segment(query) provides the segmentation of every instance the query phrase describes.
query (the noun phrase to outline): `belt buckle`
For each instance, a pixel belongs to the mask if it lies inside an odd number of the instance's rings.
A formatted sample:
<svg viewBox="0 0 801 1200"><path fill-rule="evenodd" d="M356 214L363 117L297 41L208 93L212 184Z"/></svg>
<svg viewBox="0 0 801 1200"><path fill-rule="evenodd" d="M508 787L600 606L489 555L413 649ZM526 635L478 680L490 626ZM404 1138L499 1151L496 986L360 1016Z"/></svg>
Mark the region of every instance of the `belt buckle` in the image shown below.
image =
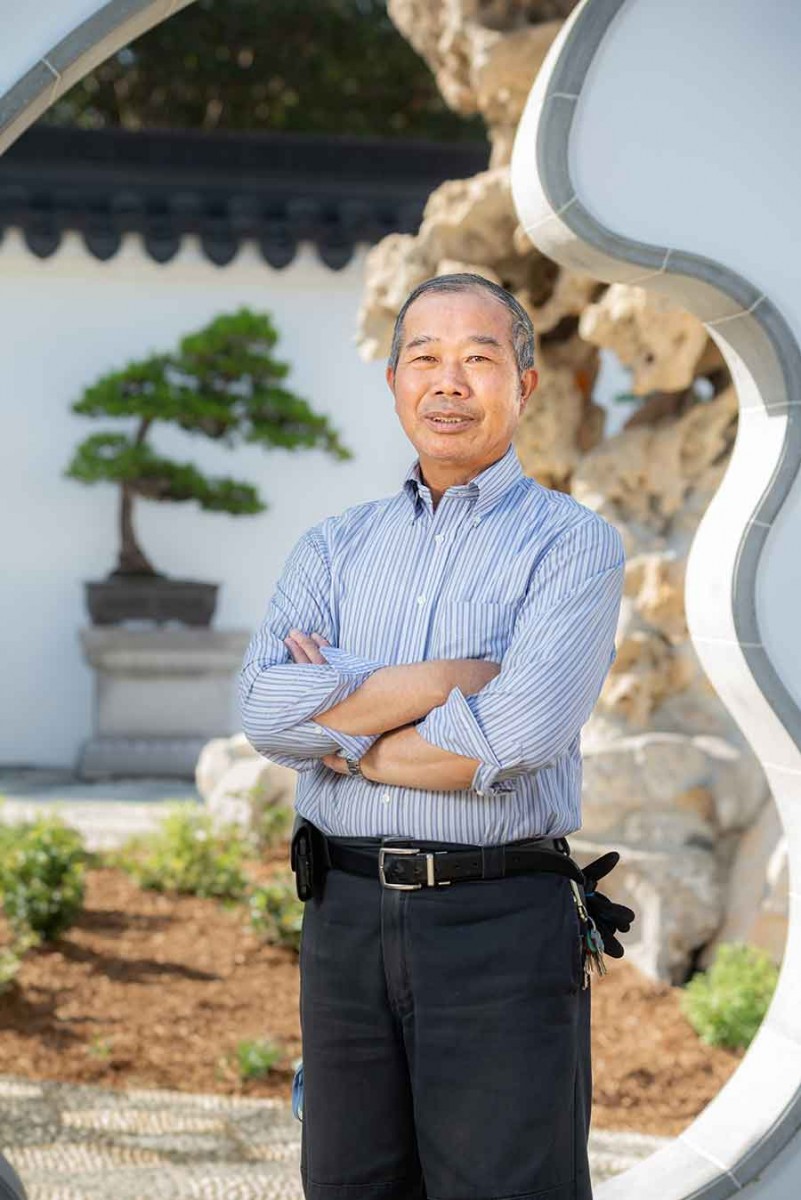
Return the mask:
<svg viewBox="0 0 801 1200"><path fill-rule="evenodd" d="M449 886L452 881L448 880L436 881L434 873L434 858L436 853L447 853L443 851L429 851L423 852L417 847L395 847L383 845L379 847L378 866L379 877L383 887L399 890L417 890L424 886L439 887ZM387 882L384 869L386 853L405 854L413 854L424 853L426 861L426 884L420 883L403 884Z"/></svg>
<svg viewBox="0 0 801 1200"><path fill-rule="evenodd" d="M386 853L404 854L408 855L412 854L416 854L420 852L419 847L394 847L382 845L379 847L378 864L379 879L384 887L396 890L416 890L422 887L423 883L400 884L402 883L392 883L386 880L384 867L385 863Z"/></svg>

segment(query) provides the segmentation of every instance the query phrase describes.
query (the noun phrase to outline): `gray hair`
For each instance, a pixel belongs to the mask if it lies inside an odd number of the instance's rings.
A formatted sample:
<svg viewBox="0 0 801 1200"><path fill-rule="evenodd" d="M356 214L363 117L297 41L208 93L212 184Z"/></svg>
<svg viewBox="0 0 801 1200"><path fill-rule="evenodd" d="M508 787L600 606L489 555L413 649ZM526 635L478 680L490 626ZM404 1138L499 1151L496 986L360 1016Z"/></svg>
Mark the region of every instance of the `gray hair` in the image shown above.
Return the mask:
<svg viewBox="0 0 801 1200"><path fill-rule="evenodd" d="M498 299L511 314L511 336L519 374L534 366L534 329L529 315L513 295L506 289L478 274L465 272L440 275L426 280L416 286L406 299L396 318L388 361L390 367L396 371L402 343L404 317L409 307L419 296L428 292L454 293L485 290Z"/></svg>

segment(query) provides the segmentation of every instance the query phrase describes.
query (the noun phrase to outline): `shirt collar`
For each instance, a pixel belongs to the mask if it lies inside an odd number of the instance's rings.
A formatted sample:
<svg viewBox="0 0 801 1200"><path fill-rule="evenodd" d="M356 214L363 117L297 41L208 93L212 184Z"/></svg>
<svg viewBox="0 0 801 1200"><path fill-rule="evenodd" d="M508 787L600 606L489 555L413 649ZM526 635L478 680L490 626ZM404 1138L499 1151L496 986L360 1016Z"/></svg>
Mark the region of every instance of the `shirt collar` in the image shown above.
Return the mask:
<svg viewBox="0 0 801 1200"><path fill-rule="evenodd" d="M511 443L501 458L492 463L466 484L453 485L447 489L445 494L463 495L476 498L472 512L475 517L484 516L502 496L525 475L513 443ZM403 480L403 489L416 515L422 501L419 488L424 485L421 478L419 456L413 460Z"/></svg>

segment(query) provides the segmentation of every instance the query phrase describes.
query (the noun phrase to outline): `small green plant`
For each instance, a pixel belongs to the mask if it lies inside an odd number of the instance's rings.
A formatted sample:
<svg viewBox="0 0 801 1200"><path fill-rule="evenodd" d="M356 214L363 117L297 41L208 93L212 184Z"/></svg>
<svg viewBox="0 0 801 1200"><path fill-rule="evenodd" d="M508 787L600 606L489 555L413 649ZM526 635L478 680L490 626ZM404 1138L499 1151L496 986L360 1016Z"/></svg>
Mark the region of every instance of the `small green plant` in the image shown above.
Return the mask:
<svg viewBox="0 0 801 1200"><path fill-rule="evenodd" d="M107 1061L111 1055L113 1051L111 1039L101 1037L99 1034L94 1034L86 1048L86 1052L92 1057L102 1061Z"/></svg>
<svg viewBox="0 0 801 1200"><path fill-rule="evenodd" d="M778 977L778 968L766 952L745 942L721 943L709 969L693 976L685 986L680 997L681 1009L702 1040L710 1044L735 1048L748 1046L758 1030L771 1001Z"/></svg>
<svg viewBox="0 0 801 1200"><path fill-rule="evenodd" d="M282 1059L283 1052L280 1046L270 1040L240 1040L236 1047L236 1058L239 1074L241 1079L261 1078L267 1075L278 1063Z"/></svg>
<svg viewBox="0 0 801 1200"><path fill-rule="evenodd" d="M0 948L0 995L10 990L21 967L24 956L27 951L41 942L41 936L31 929L17 931L10 946Z"/></svg>
<svg viewBox="0 0 801 1200"><path fill-rule="evenodd" d="M10 990L19 971L22 963L22 956L12 947L2 947L0 951L0 995Z"/></svg>
<svg viewBox="0 0 801 1200"><path fill-rule="evenodd" d="M51 941L72 924L83 904L86 853L80 833L67 825L57 814L46 813L31 821L0 827L0 898L4 912L12 928L19 934L29 929L40 935L43 941Z"/></svg>
<svg viewBox="0 0 801 1200"><path fill-rule="evenodd" d="M159 829L148 835L139 835L128 840L111 860L134 877L141 887L152 890L173 890L202 897L239 900L244 897L249 882L241 867L250 853L250 844L245 834L234 824L216 825L211 815L191 801L179 801L170 805L170 810L162 819Z"/></svg>
<svg viewBox="0 0 801 1200"><path fill-rule="evenodd" d="M298 898L293 877L281 877L270 883L254 888L249 897L250 922L253 929L262 935L268 943L288 946L299 953L303 912L303 902Z"/></svg>

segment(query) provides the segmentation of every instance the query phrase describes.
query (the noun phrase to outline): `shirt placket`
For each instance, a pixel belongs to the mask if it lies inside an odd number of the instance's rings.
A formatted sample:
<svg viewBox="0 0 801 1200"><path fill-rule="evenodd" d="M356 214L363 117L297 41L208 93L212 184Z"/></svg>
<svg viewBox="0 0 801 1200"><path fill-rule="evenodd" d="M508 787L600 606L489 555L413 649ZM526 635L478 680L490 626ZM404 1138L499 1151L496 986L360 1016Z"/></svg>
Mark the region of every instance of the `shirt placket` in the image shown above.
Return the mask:
<svg viewBox="0 0 801 1200"><path fill-rule="evenodd" d="M418 593L415 598L418 631L417 648L421 662L427 658L433 619L455 539L466 524L475 525L480 519L471 515L475 506L474 493L470 491L446 491L438 502L436 509L432 508L429 489L422 487L421 492L423 499L422 509L417 519L421 526L422 540L425 546L425 568Z"/></svg>

